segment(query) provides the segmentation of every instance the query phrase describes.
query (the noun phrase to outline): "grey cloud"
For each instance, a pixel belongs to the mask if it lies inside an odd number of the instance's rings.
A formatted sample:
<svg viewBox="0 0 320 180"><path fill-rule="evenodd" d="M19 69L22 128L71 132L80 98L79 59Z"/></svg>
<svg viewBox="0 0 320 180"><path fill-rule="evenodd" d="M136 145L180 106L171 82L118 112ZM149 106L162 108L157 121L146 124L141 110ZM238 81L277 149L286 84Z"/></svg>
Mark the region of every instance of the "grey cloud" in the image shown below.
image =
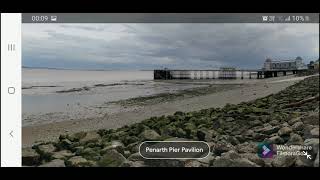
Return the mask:
<svg viewBox="0 0 320 180"><path fill-rule="evenodd" d="M266 57L288 59L300 56L307 58L318 58L319 48L319 28L317 25L285 24L264 25L242 24L121 24L116 26L113 24L99 24L71 25L67 24L61 25L48 25L38 30L30 27L25 23L23 29L27 32L32 30L42 32L47 34L46 38L37 38L26 35L23 36L23 54L25 58L24 62L37 61L41 61L44 65L50 66L49 57L55 58L60 61L73 61L76 68L78 62L83 66L87 63L88 68L93 64L106 64L108 67L115 64L126 64L127 68L134 67L145 68L165 66L177 68L192 67L214 67L226 65L232 65L245 68L259 68ZM38 56L42 57L42 59L34 58ZM62 28L57 31L58 27Z"/></svg>

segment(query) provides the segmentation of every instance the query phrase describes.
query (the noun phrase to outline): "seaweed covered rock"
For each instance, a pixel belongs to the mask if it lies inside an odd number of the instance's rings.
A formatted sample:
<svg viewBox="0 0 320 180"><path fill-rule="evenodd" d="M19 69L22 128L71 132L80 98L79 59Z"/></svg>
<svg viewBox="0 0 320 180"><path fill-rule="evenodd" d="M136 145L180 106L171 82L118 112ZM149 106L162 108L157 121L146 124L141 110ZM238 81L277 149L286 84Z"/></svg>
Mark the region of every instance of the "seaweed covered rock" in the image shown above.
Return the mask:
<svg viewBox="0 0 320 180"><path fill-rule="evenodd" d="M65 162L63 160L59 159L55 159L51 161L41 165L38 167L66 167L65 164Z"/></svg>
<svg viewBox="0 0 320 180"><path fill-rule="evenodd" d="M122 165L126 160L126 158L121 154L116 151L117 150L112 149L105 153L98 162L97 165L101 167L118 167L122 166Z"/></svg>
<svg viewBox="0 0 320 180"><path fill-rule="evenodd" d="M29 147L27 148L23 148L22 151L22 165L25 166L29 166L38 165L40 162L40 155L36 152L37 151Z"/></svg>
<svg viewBox="0 0 320 180"><path fill-rule="evenodd" d="M155 140L159 140L161 136L155 131L153 130L147 130L143 131L140 135L140 136L142 140L148 140L152 141Z"/></svg>

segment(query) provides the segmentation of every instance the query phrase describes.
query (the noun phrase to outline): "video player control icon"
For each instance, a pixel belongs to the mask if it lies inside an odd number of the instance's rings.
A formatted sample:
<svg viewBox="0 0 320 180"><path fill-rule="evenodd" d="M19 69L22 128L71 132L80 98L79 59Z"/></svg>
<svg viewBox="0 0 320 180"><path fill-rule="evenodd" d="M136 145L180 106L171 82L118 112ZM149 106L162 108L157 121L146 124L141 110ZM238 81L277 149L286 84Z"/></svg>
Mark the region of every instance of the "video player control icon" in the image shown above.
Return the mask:
<svg viewBox="0 0 320 180"><path fill-rule="evenodd" d="M8 87L8 93L10 94L14 94L15 92L15 88L13 87Z"/></svg>

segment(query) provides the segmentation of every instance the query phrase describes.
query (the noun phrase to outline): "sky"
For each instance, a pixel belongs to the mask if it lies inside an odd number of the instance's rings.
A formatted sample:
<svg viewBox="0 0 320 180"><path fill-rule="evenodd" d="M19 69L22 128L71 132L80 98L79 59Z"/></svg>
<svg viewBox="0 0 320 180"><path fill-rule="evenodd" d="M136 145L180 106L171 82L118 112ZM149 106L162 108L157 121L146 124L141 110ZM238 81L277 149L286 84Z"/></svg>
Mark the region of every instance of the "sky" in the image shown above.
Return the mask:
<svg viewBox="0 0 320 180"><path fill-rule="evenodd" d="M146 23L136 24L132 23L122 24L115 23L85 24L64 23L62 24L22 24L22 65L29 67L43 67L73 69L95 69L118 70L135 70L165 68L176 69L208 69L228 66L245 69L252 69L261 68L266 58L277 60L283 60L294 59L298 56L302 57L306 63L319 58L319 24L269 24L237 23L231 24L213 23L209 24L195 23Z"/></svg>

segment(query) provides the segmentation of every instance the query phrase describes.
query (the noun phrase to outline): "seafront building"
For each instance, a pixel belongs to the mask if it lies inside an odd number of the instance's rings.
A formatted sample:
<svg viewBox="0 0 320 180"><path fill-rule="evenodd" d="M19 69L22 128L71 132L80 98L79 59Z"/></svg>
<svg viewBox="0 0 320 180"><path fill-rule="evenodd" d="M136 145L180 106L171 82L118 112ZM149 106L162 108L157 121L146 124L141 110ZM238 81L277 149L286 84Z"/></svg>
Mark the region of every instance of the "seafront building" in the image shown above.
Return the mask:
<svg viewBox="0 0 320 180"><path fill-rule="evenodd" d="M295 58L297 59L291 60L273 60L269 58L267 59L266 60L263 67L263 70L267 71L272 70L296 70L307 69L307 66L303 63L303 59L300 57Z"/></svg>

